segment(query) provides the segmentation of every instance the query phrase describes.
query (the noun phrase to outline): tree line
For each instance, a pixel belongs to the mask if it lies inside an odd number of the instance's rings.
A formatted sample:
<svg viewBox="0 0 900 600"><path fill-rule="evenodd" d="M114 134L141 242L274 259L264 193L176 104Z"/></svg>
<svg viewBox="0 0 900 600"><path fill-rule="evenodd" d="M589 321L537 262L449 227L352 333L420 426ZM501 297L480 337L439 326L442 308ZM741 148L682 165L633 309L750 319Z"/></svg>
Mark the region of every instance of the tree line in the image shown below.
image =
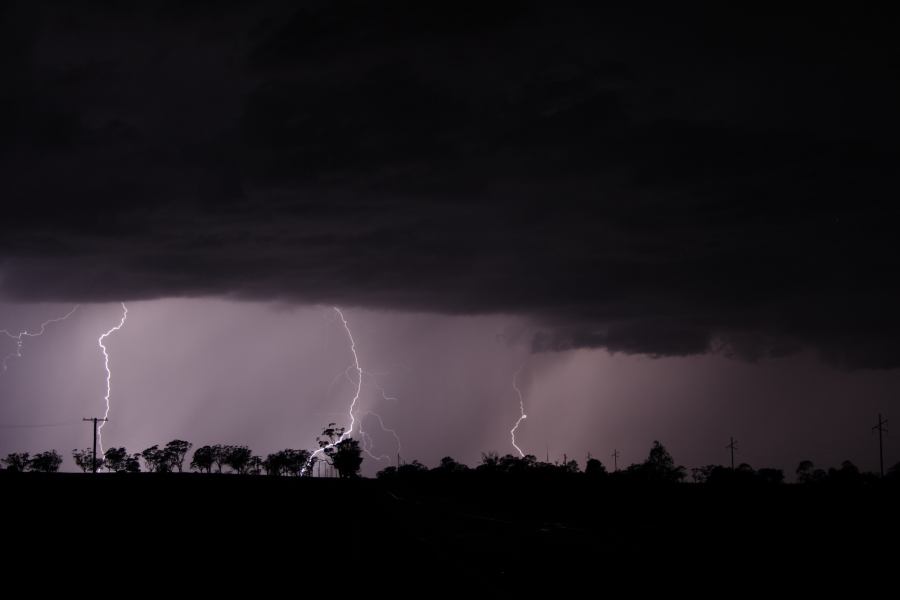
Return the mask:
<svg viewBox="0 0 900 600"><path fill-rule="evenodd" d="M620 470L609 471L599 459L589 457L582 472L577 461L566 459L560 462L539 461L534 455L516 456L509 454L502 456L492 452L482 454L481 463L472 468L449 457L444 457L436 467L430 468L416 460L403 465L387 467L376 474L379 479L412 481L440 478L518 478L542 480L564 477L588 479L597 482L632 484L673 484L688 481L687 468L676 464L671 454L660 442L654 441L646 459ZM785 478L784 470L772 468L755 469L744 462L733 469L722 465L709 465L691 469L690 479L693 483L714 486L767 486L784 484ZM797 484L822 485L857 485L874 484L880 481L880 477L873 473L861 472L851 461L844 461L840 468L818 469L809 460L804 460L798 466L795 472ZM900 462L887 471L885 480L900 485Z"/></svg>
<svg viewBox="0 0 900 600"><path fill-rule="evenodd" d="M330 423L316 439L321 451L316 453L307 449L285 449L269 454L264 458L254 454L247 445L204 445L194 450L189 466L190 470L201 473L233 473L242 475L311 476L317 463L323 462L332 467L342 477L358 477L362 462L362 450L357 441L350 437L342 438L345 430ZM72 456L77 466L84 472L103 471L121 473L134 473L143 472L164 473L183 472L185 462L193 444L185 440L175 439L162 446L154 445L137 453L130 453L123 447L110 447L95 459L92 448L73 449ZM32 456L28 453L12 453L2 460L8 472L29 472L57 473L64 459L55 449Z"/></svg>
<svg viewBox="0 0 900 600"><path fill-rule="evenodd" d="M436 467L430 468L416 460L397 466L390 466L377 472L376 477L385 480L413 480L425 477L466 475L506 477L585 477L597 481L602 480L638 483L682 483L688 478L687 468L676 464L671 454L660 442L654 441L646 460L611 473L599 459L588 457L583 472L575 459L552 463L537 460L534 455L516 456L508 454L501 456L494 452L484 453L480 464L473 468L450 457L444 457ZM205 445L195 449L187 468L200 474L229 473L243 475L312 476L319 461L330 466L343 478L358 477L363 459L359 442L350 437L343 437L345 430L330 423L316 439L321 451L287 448L262 457L254 454L247 445ZM182 473L193 443L177 438L162 446L155 445L136 453L130 453L123 447L108 448L97 460L96 469L119 473L153 472L158 473ZM734 469L720 465L708 465L691 469L690 476L693 483L713 485L778 485L784 483L785 475L781 469L767 468L756 469L743 462ZM809 459L800 462L795 471L796 483L812 485L848 485L871 484L881 480L878 475L862 471L850 461L844 461L839 468L819 469ZM7 471L56 473L64 460L55 449L33 455L26 453L11 453L1 460ZM73 461L84 472L94 471L93 452L88 448L72 450ZM900 484L900 462L887 470L885 479Z"/></svg>

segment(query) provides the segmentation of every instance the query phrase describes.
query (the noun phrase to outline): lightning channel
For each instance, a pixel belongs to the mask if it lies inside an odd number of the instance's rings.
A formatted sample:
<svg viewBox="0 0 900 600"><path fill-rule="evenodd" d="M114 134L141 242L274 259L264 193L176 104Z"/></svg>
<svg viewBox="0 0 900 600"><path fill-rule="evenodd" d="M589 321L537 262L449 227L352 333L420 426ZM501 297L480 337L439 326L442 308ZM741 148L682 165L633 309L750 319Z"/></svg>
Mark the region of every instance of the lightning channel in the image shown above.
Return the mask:
<svg viewBox="0 0 900 600"><path fill-rule="evenodd" d="M0 330L0 332L16 342L16 350L13 352L4 356L1 365L0 373L6 372L8 368L8 362L13 358L21 358L24 342L24 338L33 337L39 337L43 335L47 326L51 324L66 320L74 314L80 306L76 304L67 314L42 322L38 331L32 332L27 329L16 333L11 332L5 329Z"/></svg>
<svg viewBox="0 0 900 600"><path fill-rule="evenodd" d="M356 422L354 411L362 390L362 381L363 371L360 365L354 339L347 320L341 310L336 306L332 308L336 312L342 323L346 333L350 341L350 348L353 355L353 367L357 371L356 391L350 405L348 413L350 420L350 426L342 432L337 441L327 444L312 452L301 472L302 475L308 472L310 466L317 456L326 450L334 447L339 444L352 433Z"/></svg>
<svg viewBox="0 0 900 600"><path fill-rule="evenodd" d="M398 454L402 453L402 445L399 436L395 430L385 426L383 419L380 414L373 411L368 411L364 414L374 417L378 421L380 429L385 433L391 434L396 443ZM371 451L374 445L370 436L362 431L361 424L360 427L360 432L367 440L367 446L362 449L372 458L377 461L391 460L390 456L383 454L379 456L374 455Z"/></svg>
<svg viewBox="0 0 900 600"><path fill-rule="evenodd" d="M527 419L527 415L524 408L524 399L522 393L517 384L517 379L524 365L524 362L516 371L514 374L512 384L519 400L520 412L520 416L510 431L511 441L512 445L520 455L520 457L524 457L526 455L516 443L515 433L523 420Z"/></svg>
<svg viewBox="0 0 900 600"><path fill-rule="evenodd" d="M98 426L98 440L101 454L105 453L102 438L102 430L106 423L110 410L111 382L111 371L109 367L109 357L107 349L104 344L104 340L113 333L118 331L124 326L127 319L128 310L125 304L121 303L123 313L119 323L107 331L98 338L98 344L102 351L104 358L104 363L106 374L106 393L104 398L106 406L104 417L104 421Z"/></svg>
<svg viewBox="0 0 900 600"><path fill-rule="evenodd" d="M388 454L375 455L372 451L375 445L374 441L369 433L363 429L364 420L360 417L359 422L358 430L361 440L361 450L368 456L374 460L380 462L386 460L390 462L391 458ZM383 419L381 415L371 410L365 412L363 416L371 416L377 419L382 432L391 434L395 439L397 446L397 453L402 452L402 444L396 431L385 426ZM377 373L365 370L361 372L367 376L368 384L380 392L381 396L384 400L398 401L399 398L388 395L385 389L376 383L375 380ZM344 377L351 385L355 383L349 374L354 365L349 365L343 372ZM328 388L333 387L336 378Z"/></svg>

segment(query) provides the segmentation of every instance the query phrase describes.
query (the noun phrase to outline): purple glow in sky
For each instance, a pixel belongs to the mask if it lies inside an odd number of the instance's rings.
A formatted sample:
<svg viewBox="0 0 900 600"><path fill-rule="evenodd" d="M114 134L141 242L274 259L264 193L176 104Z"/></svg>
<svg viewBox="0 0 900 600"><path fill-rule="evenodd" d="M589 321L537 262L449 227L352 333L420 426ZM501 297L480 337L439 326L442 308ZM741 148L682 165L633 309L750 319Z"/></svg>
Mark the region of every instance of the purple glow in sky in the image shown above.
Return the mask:
<svg viewBox="0 0 900 600"><path fill-rule="evenodd" d="M900 391L900 372L835 370L805 353L753 364L712 354L683 358L654 358L587 349L530 354L531 322L512 316L447 316L341 307L352 329L364 377L356 412L371 439L373 455L393 457L397 444L390 428L403 440L403 458L434 465L445 455L476 465L483 450L514 454L509 429L521 413L512 378L527 399L528 420L515 433L522 451L560 461L564 454L583 463L588 452L607 463L614 448L621 452L620 465L642 460L654 438L662 441L685 467L726 462L729 435L740 441L739 462L784 468L789 474L802 458L830 466L848 458L867 470L877 468L877 442L869 432L878 411L890 415ZM346 333L330 306L300 306L207 299L167 299L130 302L127 325L105 340L114 383L113 406L103 435L107 446L124 446L133 452L180 437L199 445L217 443L247 444L260 456L286 447L311 448L328 422L347 427L347 409L357 381L344 375L353 360ZM120 304L84 304L68 320L54 324L43 337L29 339L26 350L0 378L0 454L56 448L66 457L63 470L75 470L69 451L90 445L90 429L80 418L102 415L106 373L96 338L122 317ZM70 304L1 304L0 328L19 331L71 310ZM369 476L389 463L365 458L362 471ZM897 443L888 437L885 451L887 463L897 462ZM0 339L0 353L15 350L15 341Z"/></svg>

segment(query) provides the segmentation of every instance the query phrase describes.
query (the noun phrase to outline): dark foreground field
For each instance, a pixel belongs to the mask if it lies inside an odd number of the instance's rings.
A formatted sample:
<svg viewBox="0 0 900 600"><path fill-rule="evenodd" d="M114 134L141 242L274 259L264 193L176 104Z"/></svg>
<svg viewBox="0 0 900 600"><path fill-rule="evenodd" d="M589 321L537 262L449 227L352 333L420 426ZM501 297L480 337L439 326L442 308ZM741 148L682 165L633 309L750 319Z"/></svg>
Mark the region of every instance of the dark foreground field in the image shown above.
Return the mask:
<svg viewBox="0 0 900 600"><path fill-rule="evenodd" d="M900 525L897 488L862 487L851 489L787 485L738 490L686 484L660 487L611 487L584 481L538 482L513 479L390 483L372 480L303 479L229 475L157 474L0 474L4 523L5 573L20 573L34 569L46 577L65 576L132 577L153 586L168 577L188 575L197 586L306 581L372 590L424 581L438 591L477 582L480 589L527 589L533 586L658 587L685 590L706 586L724 573L738 586L808 585L896 582Z"/></svg>

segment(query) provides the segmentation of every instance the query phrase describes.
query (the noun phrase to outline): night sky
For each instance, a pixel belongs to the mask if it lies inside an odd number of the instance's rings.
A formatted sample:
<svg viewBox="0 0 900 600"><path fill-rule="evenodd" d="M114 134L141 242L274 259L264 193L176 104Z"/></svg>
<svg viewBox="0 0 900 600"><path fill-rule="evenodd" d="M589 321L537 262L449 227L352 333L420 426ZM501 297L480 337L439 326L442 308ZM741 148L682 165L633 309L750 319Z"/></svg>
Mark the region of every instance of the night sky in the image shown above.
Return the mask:
<svg viewBox="0 0 900 600"><path fill-rule="evenodd" d="M542 458L599 456L605 463L615 447L625 464L641 460L657 438L686 466L726 462L729 436L739 438L739 460L791 470L804 457L828 467L848 458L867 470L877 468L877 439L870 433L879 412L900 419L900 239L897 234L900 151L900 52L897 19L872 7L813 10L657 7L629 11L556 2L238 2L6 3L0 10L0 330L30 331L80 305L76 314L26 342L0 378L0 453L89 446L85 417L104 411L105 373L97 338L120 320L123 300L130 309L125 327L108 338L113 391L107 441L134 451L178 437L201 443L247 443L259 453L310 445L327 422L343 422L356 386L343 376L354 357L333 305L345 311L365 371L360 412L377 454L396 455L397 442L365 413L375 410L402 440L404 458L433 464L445 454L475 464L483 451L513 452L508 432L520 413L512 379L518 369L528 417L517 434L523 449ZM897 442L886 438L885 462L899 461ZM16 342L0 335L0 357L16 351Z"/></svg>

